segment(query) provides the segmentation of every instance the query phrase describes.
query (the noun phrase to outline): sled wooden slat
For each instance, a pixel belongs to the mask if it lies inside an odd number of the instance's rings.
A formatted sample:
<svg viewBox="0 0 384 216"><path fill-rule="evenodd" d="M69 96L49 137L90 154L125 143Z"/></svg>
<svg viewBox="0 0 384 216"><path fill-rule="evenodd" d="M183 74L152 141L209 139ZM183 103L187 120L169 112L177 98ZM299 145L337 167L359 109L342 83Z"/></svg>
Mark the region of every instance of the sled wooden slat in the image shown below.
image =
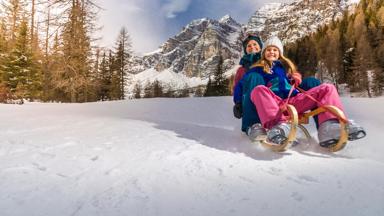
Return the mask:
<svg viewBox="0 0 384 216"><path fill-rule="evenodd" d="M308 124L309 122L309 117L311 117L319 114L326 111L326 109L322 107L320 107L312 111L305 113L301 114L299 117L299 124Z"/></svg>

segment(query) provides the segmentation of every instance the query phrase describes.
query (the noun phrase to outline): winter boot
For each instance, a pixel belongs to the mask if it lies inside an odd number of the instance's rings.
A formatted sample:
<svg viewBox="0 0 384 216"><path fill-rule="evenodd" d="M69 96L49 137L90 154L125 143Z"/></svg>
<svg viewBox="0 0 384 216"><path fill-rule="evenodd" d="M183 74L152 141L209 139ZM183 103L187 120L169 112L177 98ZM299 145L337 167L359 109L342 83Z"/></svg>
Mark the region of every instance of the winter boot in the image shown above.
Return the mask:
<svg viewBox="0 0 384 216"><path fill-rule="evenodd" d="M329 147L337 143L340 137L340 125L338 120L329 120L324 122L319 126L318 133L319 142L320 146L325 147ZM366 136L366 133L364 129L359 125L352 121L349 121L347 125L348 129L348 140L351 141L355 140L360 139Z"/></svg>
<svg viewBox="0 0 384 216"><path fill-rule="evenodd" d="M348 139L349 141L353 141L359 139L360 139L366 136L366 133L363 127L359 125L352 120L350 120L348 124L348 128L349 130L348 135Z"/></svg>
<svg viewBox="0 0 384 216"><path fill-rule="evenodd" d="M287 140L288 136L289 133L291 128L290 124L284 122L276 125L269 130L267 136L269 141L276 144L283 144L283 142Z"/></svg>
<svg viewBox="0 0 384 216"><path fill-rule="evenodd" d="M260 123L255 123L257 124L254 124L250 127L248 128L247 133L247 134L249 138L252 142L265 140L267 135L265 128L264 129Z"/></svg>

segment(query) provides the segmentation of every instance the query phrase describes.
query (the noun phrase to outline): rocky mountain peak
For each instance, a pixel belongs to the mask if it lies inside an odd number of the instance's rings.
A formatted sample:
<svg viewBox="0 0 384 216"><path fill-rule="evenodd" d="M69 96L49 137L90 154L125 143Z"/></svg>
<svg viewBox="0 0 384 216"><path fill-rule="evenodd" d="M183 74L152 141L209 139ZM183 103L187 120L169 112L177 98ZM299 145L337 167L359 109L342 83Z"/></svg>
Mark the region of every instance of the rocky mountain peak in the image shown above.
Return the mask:
<svg viewBox="0 0 384 216"><path fill-rule="evenodd" d="M219 19L219 23L223 24L232 25L238 25L240 24L236 22L231 16L227 14L228 15L226 15Z"/></svg>
<svg viewBox="0 0 384 216"><path fill-rule="evenodd" d="M308 34L317 30L321 26L329 23L333 20L341 16L344 10L348 9L357 2L355 0L300 0L290 3L271 3L264 6L255 12L250 19L247 25L247 31L261 35L263 39L265 39L272 35L277 35L285 42L292 42Z"/></svg>
<svg viewBox="0 0 384 216"><path fill-rule="evenodd" d="M240 44L239 37L241 30L241 24L237 23L233 18L228 15L226 15L218 21L216 20L206 18L202 19L194 20L183 28L181 32L175 36L167 40L160 48L157 52L144 56L145 61L149 67L150 65L160 72L166 69L169 69L176 73L182 73L189 77L207 77L212 73L212 69L216 64L217 58L220 54L225 62L225 67L230 67L237 63L232 60L239 58Z"/></svg>

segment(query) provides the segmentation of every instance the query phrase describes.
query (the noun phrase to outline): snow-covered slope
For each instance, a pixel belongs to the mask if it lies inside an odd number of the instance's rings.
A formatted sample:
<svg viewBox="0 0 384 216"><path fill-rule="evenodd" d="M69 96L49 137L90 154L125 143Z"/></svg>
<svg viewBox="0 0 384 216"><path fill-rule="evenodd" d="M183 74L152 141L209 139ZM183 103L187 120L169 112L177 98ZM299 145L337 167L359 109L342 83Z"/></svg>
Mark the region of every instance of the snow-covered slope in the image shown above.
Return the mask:
<svg viewBox="0 0 384 216"><path fill-rule="evenodd" d="M325 151L313 144L302 144L284 153L272 153L249 143L247 137L240 132L240 122L232 117L230 96L213 98L147 99L114 102L75 104L50 104L28 103L24 105L0 105L0 211L2 216L21 216L64 215L91 216L156 215L160 216L201 215L219 216L228 215L362 215L379 216L384 215L384 159L383 155L384 125L384 98L370 99L342 98L350 116L366 127L368 135L365 139L351 143L343 151L333 154ZM311 124L310 130L315 133Z"/></svg>

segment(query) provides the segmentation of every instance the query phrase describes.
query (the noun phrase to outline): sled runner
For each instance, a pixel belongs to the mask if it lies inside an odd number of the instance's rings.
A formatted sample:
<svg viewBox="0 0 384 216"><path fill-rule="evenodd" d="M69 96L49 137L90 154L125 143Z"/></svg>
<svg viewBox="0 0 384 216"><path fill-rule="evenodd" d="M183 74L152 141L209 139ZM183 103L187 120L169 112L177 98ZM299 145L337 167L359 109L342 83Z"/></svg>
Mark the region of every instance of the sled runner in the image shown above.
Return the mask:
<svg viewBox="0 0 384 216"><path fill-rule="evenodd" d="M278 144L271 142L266 139L260 141L263 146L272 150L276 152L281 152L287 150L296 140L297 128L299 128L305 135L307 139L312 138L308 131L304 126L304 125L309 123L309 118L313 116L317 115L323 112L329 112L333 114L338 120L340 124L340 138L337 143L332 145L328 147L329 151L334 152L338 151L344 148L347 143L348 139L348 129L347 125L348 121L345 116L343 112L338 108L334 106L328 105L323 105L312 111L304 113L299 115L295 107L287 103L283 106L282 111L288 114L288 123L290 124L291 128L286 140L282 144ZM308 95L307 95L310 99L315 100L315 99ZM306 92L300 89L298 89L304 93Z"/></svg>

